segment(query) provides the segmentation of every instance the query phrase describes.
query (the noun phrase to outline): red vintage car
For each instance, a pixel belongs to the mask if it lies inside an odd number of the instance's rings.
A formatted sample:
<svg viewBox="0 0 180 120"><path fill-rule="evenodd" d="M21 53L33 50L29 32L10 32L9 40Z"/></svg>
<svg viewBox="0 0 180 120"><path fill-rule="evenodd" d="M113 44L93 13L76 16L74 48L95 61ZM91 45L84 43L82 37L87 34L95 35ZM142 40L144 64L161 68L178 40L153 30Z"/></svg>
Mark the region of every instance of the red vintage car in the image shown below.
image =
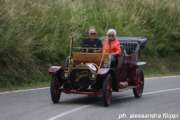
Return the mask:
<svg viewBox="0 0 180 120"><path fill-rule="evenodd" d="M118 92L122 90L132 89L135 97L138 98L142 96L144 85L144 76L142 66L146 63L139 60L141 50L145 47L147 40L146 38L138 37L119 37L122 46L121 47L123 50L123 54L118 57L118 61L116 67L112 67L110 64L111 55L102 54L101 49L89 48L76 47L72 47L72 43L71 41L70 54L67 58L66 63L61 66L52 66L48 69L49 73L52 77L50 88L51 98L53 103L58 103L62 92L69 94L82 94L90 96L102 96L104 106L110 106L112 99L112 92Z"/></svg>

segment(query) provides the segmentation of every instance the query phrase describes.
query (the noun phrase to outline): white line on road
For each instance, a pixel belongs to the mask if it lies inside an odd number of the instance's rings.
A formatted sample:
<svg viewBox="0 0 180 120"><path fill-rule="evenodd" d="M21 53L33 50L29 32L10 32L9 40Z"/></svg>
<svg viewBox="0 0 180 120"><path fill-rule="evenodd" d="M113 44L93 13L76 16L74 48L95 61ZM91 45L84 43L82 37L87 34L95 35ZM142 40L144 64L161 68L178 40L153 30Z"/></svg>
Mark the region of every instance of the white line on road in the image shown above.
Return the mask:
<svg viewBox="0 0 180 120"><path fill-rule="evenodd" d="M31 91L42 90L50 88L48 87L42 87L42 88L28 89L22 90L18 90L10 91L0 92L0 95L13 93L26 92Z"/></svg>
<svg viewBox="0 0 180 120"><path fill-rule="evenodd" d="M154 77L150 77L144 78L147 80L157 79L161 79L174 78L180 77L180 75L175 75L177 76L164 76Z"/></svg>
<svg viewBox="0 0 180 120"><path fill-rule="evenodd" d="M50 118L47 120L56 120L65 116L74 112L76 112L91 106L92 105L83 105L83 106L75 108L69 111L66 111L57 115ZM174 91L179 90L180 90L180 88L175 88L171 89L167 89L155 91L142 93L144 94L142 95L149 95L161 93ZM123 98L127 98L132 96L127 96L125 97L120 97Z"/></svg>
<svg viewBox="0 0 180 120"><path fill-rule="evenodd" d="M180 88L174 88L170 89L160 90L156 91L148 92L143 93L143 95L147 95L156 94L160 93L173 91L180 90Z"/></svg>
<svg viewBox="0 0 180 120"><path fill-rule="evenodd" d="M91 105L83 105L83 106L73 109L69 111L64 112L60 114L50 118L47 120L55 120L64 116L72 113L86 108L90 106Z"/></svg>
<svg viewBox="0 0 180 120"><path fill-rule="evenodd" d="M41 88L28 89L22 90L18 90L10 91L0 92L0 95L13 93L26 92L31 91L40 90L49 89L49 87L43 87ZM180 75L175 75L177 76L166 76L154 77L150 77L144 78L147 80L160 79L173 78L175 78L180 77Z"/></svg>

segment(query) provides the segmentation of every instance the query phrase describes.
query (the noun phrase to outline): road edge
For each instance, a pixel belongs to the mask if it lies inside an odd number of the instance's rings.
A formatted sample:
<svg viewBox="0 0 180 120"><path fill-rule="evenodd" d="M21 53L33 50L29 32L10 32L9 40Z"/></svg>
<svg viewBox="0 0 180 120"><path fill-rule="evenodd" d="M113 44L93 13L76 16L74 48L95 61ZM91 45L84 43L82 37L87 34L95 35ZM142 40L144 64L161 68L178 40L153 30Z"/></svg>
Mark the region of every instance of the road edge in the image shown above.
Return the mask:
<svg viewBox="0 0 180 120"><path fill-rule="evenodd" d="M49 87L41 87L39 88L25 89L16 90L8 91L0 92L0 95L13 93L17 93L24 92L33 91L40 90L49 89ZM180 77L180 75L174 75L170 76L166 76L152 77L145 77L146 80L161 79L168 78L173 78Z"/></svg>

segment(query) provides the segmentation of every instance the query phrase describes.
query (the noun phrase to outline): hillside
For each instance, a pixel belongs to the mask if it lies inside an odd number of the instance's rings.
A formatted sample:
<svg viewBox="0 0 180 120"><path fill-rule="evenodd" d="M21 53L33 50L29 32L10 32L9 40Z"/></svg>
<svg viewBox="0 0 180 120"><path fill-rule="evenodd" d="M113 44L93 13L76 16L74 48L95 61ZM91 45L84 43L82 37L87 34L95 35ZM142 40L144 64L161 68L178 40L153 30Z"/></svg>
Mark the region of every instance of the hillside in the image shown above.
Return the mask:
<svg viewBox="0 0 180 120"><path fill-rule="evenodd" d="M68 53L69 40L72 36L77 40L92 26L96 27L99 36L103 36L108 28L115 28L118 32L118 36L144 36L148 38L148 43L146 48L143 53L143 59L149 63L145 68L145 72L147 75L158 74L172 74L170 73L180 74L180 17L180 0L37 0L0 0L0 70L1 68L0 77L0 88L10 88L15 86L19 86L35 84L39 85L49 80L47 69L51 64L57 65L63 62L63 60Z"/></svg>

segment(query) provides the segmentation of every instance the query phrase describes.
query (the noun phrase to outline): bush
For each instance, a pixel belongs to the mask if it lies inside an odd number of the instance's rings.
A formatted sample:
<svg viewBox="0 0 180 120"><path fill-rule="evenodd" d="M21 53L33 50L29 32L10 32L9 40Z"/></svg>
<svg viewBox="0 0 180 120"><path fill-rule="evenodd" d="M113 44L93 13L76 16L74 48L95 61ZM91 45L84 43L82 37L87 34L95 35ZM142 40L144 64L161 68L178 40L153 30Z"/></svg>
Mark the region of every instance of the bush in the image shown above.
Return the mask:
<svg viewBox="0 0 180 120"><path fill-rule="evenodd" d="M68 53L68 49L69 41L72 36L77 40L82 37L83 33L91 26L95 26L100 36L104 36L108 28L116 28L119 36L144 36L148 38L148 43L144 53L146 57L153 56L161 56L165 57L169 55L177 55L180 51L180 41L179 43L180 35L180 4L179 0L125 0L93 0L89 1L79 0L38 0L40 1L32 0L0 0L0 65L2 72L0 72L0 83L6 84L27 83L41 79L45 79L47 75L45 71L50 64L60 64Z"/></svg>

